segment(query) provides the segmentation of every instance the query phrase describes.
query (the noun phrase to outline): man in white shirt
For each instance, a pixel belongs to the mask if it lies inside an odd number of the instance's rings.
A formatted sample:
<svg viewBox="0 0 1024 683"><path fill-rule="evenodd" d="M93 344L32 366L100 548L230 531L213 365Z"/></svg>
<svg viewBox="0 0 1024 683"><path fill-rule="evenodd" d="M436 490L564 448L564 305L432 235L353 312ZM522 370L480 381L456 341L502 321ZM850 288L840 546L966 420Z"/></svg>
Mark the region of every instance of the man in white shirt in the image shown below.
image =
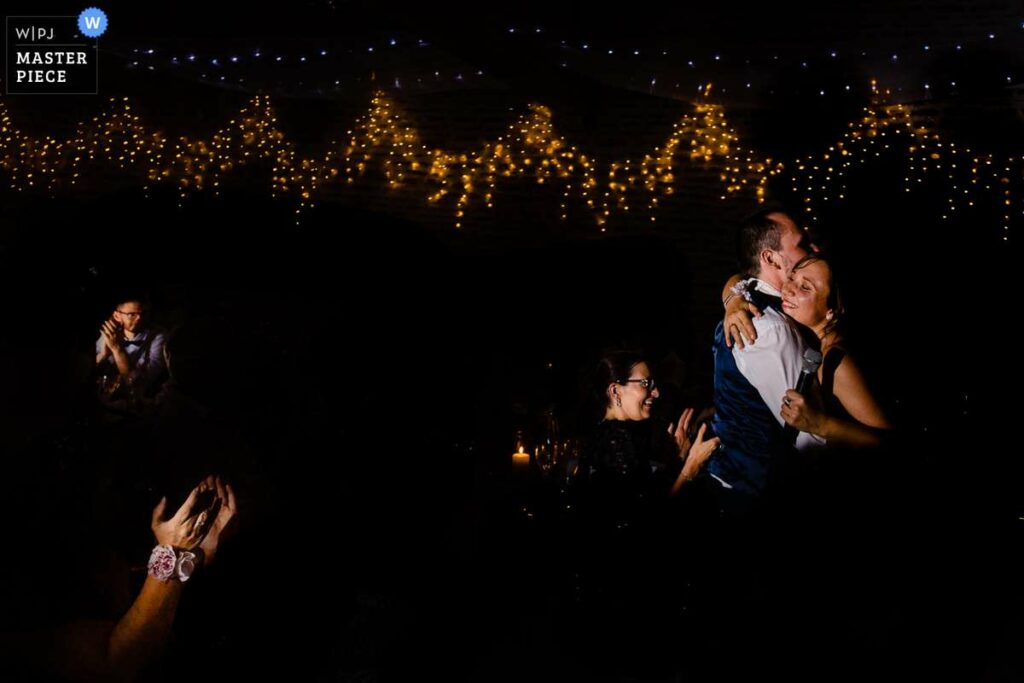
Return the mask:
<svg viewBox="0 0 1024 683"><path fill-rule="evenodd" d="M733 288L725 303L734 296L741 296L759 307L764 314L753 321L757 336L757 344L728 346L722 322L716 329L714 346L715 374L713 428L723 443L708 465L709 473L720 485L744 498L755 499L763 493L768 481L770 466L779 456L792 447L783 432L784 422L776 407L781 405L787 389L795 388L801 369L805 344L797 328L781 310L781 290L790 267L808 253L807 239L790 215L780 209L766 208L747 219L740 228L739 250L748 277Z"/></svg>

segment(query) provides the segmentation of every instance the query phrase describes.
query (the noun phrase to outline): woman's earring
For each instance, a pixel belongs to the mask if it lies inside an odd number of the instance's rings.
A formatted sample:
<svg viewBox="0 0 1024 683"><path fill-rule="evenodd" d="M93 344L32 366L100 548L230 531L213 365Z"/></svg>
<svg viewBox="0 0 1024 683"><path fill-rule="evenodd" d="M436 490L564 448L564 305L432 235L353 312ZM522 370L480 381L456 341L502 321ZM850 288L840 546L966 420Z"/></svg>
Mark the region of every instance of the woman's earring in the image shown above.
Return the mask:
<svg viewBox="0 0 1024 683"><path fill-rule="evenodd" d="M828 320L832 320L833 316L833 312L832 311L828 311L826 315L826 319Z"/></svg>
<svg viewBox="0 0 1024 683"><path fill-rule="evenodd" d="M621 407L622 403L620 398L616 396L615 403L617 407Z"/></svg>

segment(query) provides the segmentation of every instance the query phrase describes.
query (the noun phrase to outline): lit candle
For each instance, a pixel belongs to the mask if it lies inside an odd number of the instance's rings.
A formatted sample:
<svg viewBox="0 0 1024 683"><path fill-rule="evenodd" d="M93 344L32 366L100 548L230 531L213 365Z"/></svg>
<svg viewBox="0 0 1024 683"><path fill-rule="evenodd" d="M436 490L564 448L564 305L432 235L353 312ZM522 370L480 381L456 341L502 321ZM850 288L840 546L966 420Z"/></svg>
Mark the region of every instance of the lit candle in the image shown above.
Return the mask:
<svg viewBox="0 0 1024 683"><path fill-rule="evenodd" d="M514 452L512 456L512 461L514 466L528 466L530 461L530 454L525 451L523 446L520 446L517 452Z"/></svg>

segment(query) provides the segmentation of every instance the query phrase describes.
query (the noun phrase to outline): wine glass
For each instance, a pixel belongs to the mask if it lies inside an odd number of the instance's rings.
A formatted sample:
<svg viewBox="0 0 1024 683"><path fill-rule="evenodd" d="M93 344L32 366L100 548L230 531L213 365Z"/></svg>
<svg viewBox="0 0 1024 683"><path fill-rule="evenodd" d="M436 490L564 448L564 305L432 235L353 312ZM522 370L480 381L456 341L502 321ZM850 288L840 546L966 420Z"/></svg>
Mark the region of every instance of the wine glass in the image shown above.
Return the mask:
<svg viewBox="0 0 1024 683"><path fill-rule="evenodd" d="M550 442L546 440L535 446L535 461L543 473L546 474L551 471L557 461L558 450L557 446L557 442Z"/></svg>
<svg viewBox="0 0 1024 683"><path fill-rule="evenodd" d="M564 463L566 483L575 477L579 466L580 450L579 439L571 438L564 441L561 456L561 458Z"/></svg>
<svg viewBox="0 0 1024 683"><path fill-rule="evenodd" d="M97 391L100 397L104 399L110 398L120 385L120 378L117 373L105 372L97 376L96 382L97 386Z"/></svg>

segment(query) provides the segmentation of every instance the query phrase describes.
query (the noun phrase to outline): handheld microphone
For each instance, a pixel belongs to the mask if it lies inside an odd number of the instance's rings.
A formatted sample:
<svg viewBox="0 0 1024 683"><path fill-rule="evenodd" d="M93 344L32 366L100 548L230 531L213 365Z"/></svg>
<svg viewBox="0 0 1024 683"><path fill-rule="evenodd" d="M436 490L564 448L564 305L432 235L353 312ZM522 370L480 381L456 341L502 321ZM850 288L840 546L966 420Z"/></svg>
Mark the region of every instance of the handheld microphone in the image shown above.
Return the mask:
<svg viewBox="0 0 1024 683"><path fill-rule="evenodd" d="M802 369L795 388L798 393L805 396L807 391L810 387L813 380L822 361L822 355L819 351L812 349L806 349L803 355ZM798 430L788 423L784 425L784 438L786 443L790 444L794 444L797 437Z"/></svg>
<svg viewBox="0 0 1024 683"><path fill-rule="evenodd" d="M803 396L810 382L815 375L822 361L822 355L819 351L812 349L806 349L803 355L803 362L800 376L795 390Z"/></svg>

